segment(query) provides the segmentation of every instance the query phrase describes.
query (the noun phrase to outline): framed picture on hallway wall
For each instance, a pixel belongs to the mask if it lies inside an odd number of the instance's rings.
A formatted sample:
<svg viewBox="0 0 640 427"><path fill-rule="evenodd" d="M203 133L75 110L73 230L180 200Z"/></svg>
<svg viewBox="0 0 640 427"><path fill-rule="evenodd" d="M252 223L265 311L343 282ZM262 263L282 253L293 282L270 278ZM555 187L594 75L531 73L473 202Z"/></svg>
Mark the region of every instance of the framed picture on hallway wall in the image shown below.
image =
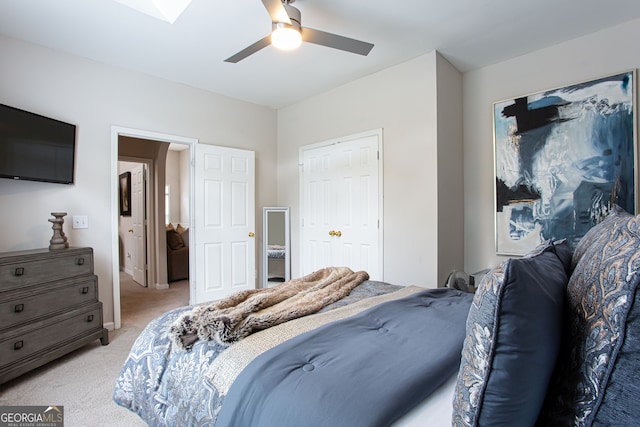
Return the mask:
<svg viewBox="0 0 640 427"><path fill-rule="evenodd" d="M125 172L119 175L119 196L120 216L131 216L131 172Z"/></svg>
<svg viewBox="0 0 640 427"><path fill-rule="evenodd" d="M588 230L603 219L615 203L631 213L636 212L636 159L637 153L635 84L636 72L633 70L593 80L494 103L495 209L496 252L503 255L523 255L545 240L567 239L573 248Z"/></svg>

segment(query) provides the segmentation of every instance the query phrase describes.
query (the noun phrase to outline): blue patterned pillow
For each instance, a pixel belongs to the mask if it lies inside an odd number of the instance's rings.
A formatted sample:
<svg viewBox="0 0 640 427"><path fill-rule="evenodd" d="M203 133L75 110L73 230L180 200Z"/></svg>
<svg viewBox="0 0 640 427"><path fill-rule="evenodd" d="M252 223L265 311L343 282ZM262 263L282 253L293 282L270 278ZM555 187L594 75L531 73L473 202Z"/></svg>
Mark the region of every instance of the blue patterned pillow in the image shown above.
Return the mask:
<svg viewBox="0 0 640 427"><path fill-rule="evenodd" d="M568 244L564 241L556 244L547 242L523 258L508 259L488 273L481 282L476 292L467 321L467 330L453 403L453 427L484 426L513 426L516 419L518 425L533 425L538 417L557 358L561 337L564 298L571 258L571 250Z"/></svg>
<svg viewBox="0 0 640 427"><path fill-rule="evenodd" d="M572 271L585 253L585 251L598 240L609 234L611 228L615 227L618 223L628 221L632 216L618 205L614 204L614 205L609 214L599 223L590 229L579 241L574 251L572 259Z"/></svg>
<svg viewBox="0 0 640 427"><path fill-rule="evenodd" d="M567 291L567 309L563 342L556 371L539 422L540 426L624 426L640 424L640 406L637 402L640 391L640 306L637 290L640 279L640 217L627 215L618 215L616 220L601 228L598 236L594 235L590 246L586 247L571 276Z"/></svg>

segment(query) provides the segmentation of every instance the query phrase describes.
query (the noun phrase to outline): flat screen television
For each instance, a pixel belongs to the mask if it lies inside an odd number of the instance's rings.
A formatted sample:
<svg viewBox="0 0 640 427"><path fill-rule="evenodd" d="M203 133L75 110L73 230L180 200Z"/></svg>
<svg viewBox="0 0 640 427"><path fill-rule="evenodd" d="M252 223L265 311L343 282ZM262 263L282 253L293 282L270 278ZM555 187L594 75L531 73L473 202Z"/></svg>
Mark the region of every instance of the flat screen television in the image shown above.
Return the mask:
<svg viewBox="0 0 640 427"><path fill-rule="evenodd" d="M5 105L0 104L0 177L18 180L26 180L70 184L74 183L74 167L76 132L76 126L71 124Z"/></svg>

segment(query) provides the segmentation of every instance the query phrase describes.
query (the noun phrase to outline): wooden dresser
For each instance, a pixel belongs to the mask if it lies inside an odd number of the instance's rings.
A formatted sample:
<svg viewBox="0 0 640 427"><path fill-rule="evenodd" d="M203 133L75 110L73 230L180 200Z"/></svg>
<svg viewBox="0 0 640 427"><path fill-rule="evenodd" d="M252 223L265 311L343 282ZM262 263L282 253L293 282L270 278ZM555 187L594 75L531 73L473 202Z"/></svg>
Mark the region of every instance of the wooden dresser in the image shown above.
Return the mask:
<svg viewBox="0 0 640 427"><path fill-rule="evenodd" d="M72 351L98 338L104 346L108 344L108 332L103 326L102 303L98 301L98 280L94 273L92 248L68 248L57 250L42 249L0 253L0 384Z"/></svg>

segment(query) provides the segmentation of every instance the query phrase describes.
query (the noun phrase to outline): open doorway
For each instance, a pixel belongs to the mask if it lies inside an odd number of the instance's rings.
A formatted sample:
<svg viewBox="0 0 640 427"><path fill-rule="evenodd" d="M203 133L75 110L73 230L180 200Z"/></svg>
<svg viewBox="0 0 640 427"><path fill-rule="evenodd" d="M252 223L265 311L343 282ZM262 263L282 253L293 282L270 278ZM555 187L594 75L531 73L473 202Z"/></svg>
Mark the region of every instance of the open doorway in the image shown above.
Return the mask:
<svg viewBox="0 0 640 427"><path fill-rule="evenodd" d="M163 296L167 297L167 308L188 304L190 299L190 284L187 277L174 283L168 280L166 226L176 218L176 223L187 229L192 228L189 214L192 179L191 160L193 146L198 140L131 129L113 127L112 132L112 175L119 184L112 195L112 212L114 212L113 235L113 256L114 328L121 328L123 312L130 307L134 307L136 313L144 311L144 305L164 306ZM146 210L142 223L145 232L137 233L133 226L133 219L124 221L120 211L120 175L127 172L133 176L133 168L138 166L146 169L143 199L137 206ZM133 281L133 261L146 258L143 276L139 276L139 280ZM171 192L178 201L178 205L185 204L186 210L171 218ZM187 170L178 176L184 177L184 183L177 185L174 176L182 164ZM133 234L143 235L140 248L133 246ZM183 296L176 296L176 288L182 289ZM172 144L183 150L168 150ZM184 156L186 160L176 160L179 156ZM167 194L167 182L172 190ZM131 210L137 205L132 200ZM129 195L134 198L134 192L130 190ZM131 304L123 299L133 299ZM187 260L187 272L191 269Z"/></svg>
<svg viewBox="0 0 640 427"><path fill-rule="evenodd" d="M129 275L132 281L143 287L148 287L147 261L150 257L150 246L147 241L148 229L148 214L154 207L150 197L151 191L149 175L149 171L153 169L153 161L149 159L137 159L120 156L118 160L118 171L120 183L119 207L120 211L118 219L119 229L119 261L121 273Z"/></svg>
<svg viewBox="0 0 640 427"><path fill-rule="evenodd" d="M195 304L225 297L234 291L246 289L255 289L257 277L256 263L255 194L255 152L247 150L198 143L197 139L168 135L113 126L112 131L112 191L111 202L112 218L113 313L115 330L121 327L121 315L118 231L118 173L117 166L119 155L141 156L135 153L119 152L119 139L128 137L154 144L158 150L155 156L155 171L149 175L155 179L153 194L158 208L149 213L148 238L150 247L161 248L150 255L148 271L149 287L140 289L156 289L158 284L168 284L166 248L167 244L164 203L165 161L169 143L185 144L189 146L189 204L190 208L189 225L189 245L193 247L195 254L189 256L189 304ZM217 247L221 250L208 250ZM135 146L128 143L127 148Z"/></svg>
<svg viewBox="0 0 640 427"><path fill-rule="evenodd" d="M154 312L160 307L167 309L187 305L189 301L189 216L190 166L188 145L125 137L119 137L118 172L120 181L119 249L121 322L126 325L141 323L147 320L145 315L150 309ZM166 274L151 274L147 260L158 260L164 257L166 248ZM166 247L162 244L165 240L161 236L156 239L157 244L151 245L149 236L153 234L154 224L160 222L166 227ZM158 269L162 269L162 263L158 263ZM128 199L123 202L123 193ZM123 205L127 207L123 212Z"/></svg>

